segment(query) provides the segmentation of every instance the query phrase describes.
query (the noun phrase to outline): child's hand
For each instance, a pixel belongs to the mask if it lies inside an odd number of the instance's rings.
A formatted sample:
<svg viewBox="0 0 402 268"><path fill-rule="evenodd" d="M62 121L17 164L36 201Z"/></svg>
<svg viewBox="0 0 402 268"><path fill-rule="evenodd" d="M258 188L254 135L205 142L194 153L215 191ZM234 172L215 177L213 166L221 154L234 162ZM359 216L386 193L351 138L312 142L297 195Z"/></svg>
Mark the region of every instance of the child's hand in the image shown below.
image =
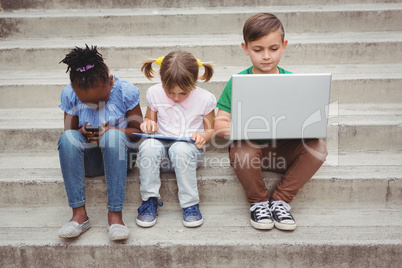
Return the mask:
<svg viewBox="0 0 402 268"><path fill-rule="evenodd" d="M159 128L156 122L152 120L145 120L140 126L141 131L145 132L143 133L151 134L156 132Z"/></svg>
<svg viewBox="0 0 402 268"><path fill-rule="evenodd" d="M206 142L203 136L199 133L193 133L192 137L195 141L194 145L199 149L201 149L205 147Z"/></svg>
<svg viewBox="0 0 402 268"><path fill-rule="evenodd" d="M87 141L89 141L91 143L97 143L99 141L99 137L98 132L88 131L84 128L87 126L91 126L91 124L89 123L84 125L83 125L79 131L80 132L83 134Z"/></svg>
<svg viewBox="0 0 402 268"><path fill-rule="evenodd" d="M106 132L110 129L115 128L110 126L109 125L105 120L102 125L102 129L99 133L98 136L100 140L101 138L105 132Z"/></svg>

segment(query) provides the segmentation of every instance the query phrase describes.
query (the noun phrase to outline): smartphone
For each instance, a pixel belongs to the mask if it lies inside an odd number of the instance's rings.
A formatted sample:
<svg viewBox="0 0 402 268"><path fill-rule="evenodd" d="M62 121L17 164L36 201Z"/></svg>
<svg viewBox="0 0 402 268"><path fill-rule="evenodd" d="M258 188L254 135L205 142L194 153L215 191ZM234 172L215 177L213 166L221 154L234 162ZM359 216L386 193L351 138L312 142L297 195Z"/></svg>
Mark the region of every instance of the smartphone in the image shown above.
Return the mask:
<svg viewBox="0 0 402 268"><path fill-rule="evenodd" d="M89 125L85 126L85 130L89 132L99 132L103 129L99 126L87 126Z"/></svg>

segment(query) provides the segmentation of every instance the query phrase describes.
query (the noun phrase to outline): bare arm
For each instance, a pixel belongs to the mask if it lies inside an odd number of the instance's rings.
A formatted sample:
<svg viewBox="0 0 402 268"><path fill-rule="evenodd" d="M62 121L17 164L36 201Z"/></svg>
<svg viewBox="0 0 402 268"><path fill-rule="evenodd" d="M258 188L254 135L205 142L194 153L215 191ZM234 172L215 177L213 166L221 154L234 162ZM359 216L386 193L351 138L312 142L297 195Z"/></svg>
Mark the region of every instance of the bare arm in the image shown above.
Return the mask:
<svg viewBox="0 0 402 268"><path fill-rule="evenodd" d="M215 127L214 125L215 134L222 137L227 138L230 136L231 124L231 114L227 112L220 109L219 109L217 113L217 115L215 119Z"/></svg>
<svg viewBox="0 0 402 268"><path fill-rule="evenodd" d="M117 129L124 133L125 134L131 139L129 140L135 141L139 139L139 138L134 136L132 133L140 133L140 125L143 121L141 108L140 107L140 103L133 108L133 109L126 112L127 126L126 128L119 128L112 126L110 126L107 122L103 122L102 126L102 130L98 135L98 139L100 139L104 133L110 129Z"/></svg>
<svg viewBox="0 0 402 268"><path fill-rule="evenodd" d="M215 112L213 109L212 111L203 117L204 121L204 126L205 132L199 133L193 133L192 138L197 141L193 144L195 145L200 149L204 147L205 147L206 142L207 144L211 139L214 132L214 126Z"/></svg>
<svg viewBox="0 0 402 268"><path fill-rule="evenodd" d="M86 125L91 125L89 124L83 125L80 129L79 126L79 118L78 116L74 116L66 113L64 113L64 131L69 130L76 130L83 134L87 141L88 140L90 142L97 142L99 139L99 137L97 133L89 132L86 131L85 128Z"/></svg>
<svg viewBox="0 0 402 268"><path fill-rule="evenodd" d="M74 116L66 113L64 111L64 131L72 129L73 130L79 130L78 124L79 126L79 121L78 116Z"/></svg>
<svg viewBox="0 0 402 268"><path fill-rule="evenodd" d="M138 140L138 138L131 134L134 133L141 133L140 126L143 121L142 110L141 112L140 104L138 104L131 110L127 111L126 115L127 121L127 128L123 129L118 129L127 135L132 141Z"/></svg>

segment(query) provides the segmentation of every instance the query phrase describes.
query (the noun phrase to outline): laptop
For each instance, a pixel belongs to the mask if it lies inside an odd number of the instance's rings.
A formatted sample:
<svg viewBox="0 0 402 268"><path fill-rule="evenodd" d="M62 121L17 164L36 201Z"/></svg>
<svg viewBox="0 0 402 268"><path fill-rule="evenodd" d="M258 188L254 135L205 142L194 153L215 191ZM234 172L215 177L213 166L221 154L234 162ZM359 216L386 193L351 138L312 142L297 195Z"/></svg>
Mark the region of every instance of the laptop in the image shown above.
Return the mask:
<svg viewBox="0 0 402 268"><path fill-rule="evenodd" d="M327 133L328 113L329 109L330 93L332 75L328 73L322 74L282 74L272 75L268 74L232 75L231 116L231 140L288 139L326 138Z"/></svg>

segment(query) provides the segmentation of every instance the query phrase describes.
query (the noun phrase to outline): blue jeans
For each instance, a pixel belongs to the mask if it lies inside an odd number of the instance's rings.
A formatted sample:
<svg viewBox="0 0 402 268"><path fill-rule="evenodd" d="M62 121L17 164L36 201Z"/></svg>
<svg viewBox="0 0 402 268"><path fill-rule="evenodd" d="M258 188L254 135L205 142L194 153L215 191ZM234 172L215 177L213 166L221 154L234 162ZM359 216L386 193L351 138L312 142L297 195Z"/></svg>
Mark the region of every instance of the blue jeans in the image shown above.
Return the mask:
<svg viewBox="0 0 402 268"><path fill-rule="evenodd" d="M126 183L127 171L132 168L136 158L136 150L134 145L124 133L116 129L111 129L102 136L99 145L96 143L88 143L83 135L76 130L68 130L63 133L59 140L58 145L59 155L62 173L69 204L70 208L76 208L85 205L85 176L89 177L105 175L107 187L107 194L108 198L107 209L111 211L121 211L124 206Z"/></svg>
<svg viewBox="0 0 402 268"><path fill-rule="evenodd" d="M161 185L160 172L175 172L178 186L178 197L182 208L198 204L199 202L199 197L197 183L196 170L200 165L203 159L204 151L199 149L193 144L186 142L168 142L155 139L147 139L139 146L139 157L140 179L141 183L140 190L143 201L147 201L150 197L155 197L160 198L159 190Z"/></svg>

